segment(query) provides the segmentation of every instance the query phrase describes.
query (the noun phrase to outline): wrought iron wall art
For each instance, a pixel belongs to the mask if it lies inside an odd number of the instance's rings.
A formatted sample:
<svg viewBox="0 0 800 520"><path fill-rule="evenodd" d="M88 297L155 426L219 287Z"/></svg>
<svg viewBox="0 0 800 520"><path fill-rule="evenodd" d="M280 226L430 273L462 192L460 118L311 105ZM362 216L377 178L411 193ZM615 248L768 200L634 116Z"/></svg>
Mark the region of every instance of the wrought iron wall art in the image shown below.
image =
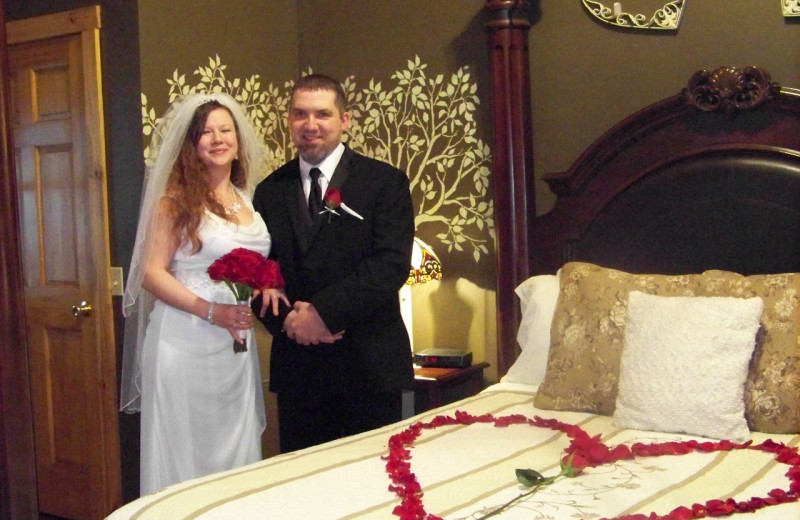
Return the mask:
<svg viewBox="0 0 800 520"><path fill-rule="evenodd" d="M582 0L584 7L596 18L602 22L622 28L666 30L677 30L680 23L682 12L687 0L674 0L666 3L662 8L658 9L650 16L643 14L632 14L623 11L622 2L614 2L610 8L603 3L593 0ZM797 4L798 0L783 0L784 4L789 3Z"/></svg>
<svg viewBox="0 0 800 520"><path fill-rule="evenodd" d="M782 12L784 17L800 17L800 0L781 0Z"/></svg>

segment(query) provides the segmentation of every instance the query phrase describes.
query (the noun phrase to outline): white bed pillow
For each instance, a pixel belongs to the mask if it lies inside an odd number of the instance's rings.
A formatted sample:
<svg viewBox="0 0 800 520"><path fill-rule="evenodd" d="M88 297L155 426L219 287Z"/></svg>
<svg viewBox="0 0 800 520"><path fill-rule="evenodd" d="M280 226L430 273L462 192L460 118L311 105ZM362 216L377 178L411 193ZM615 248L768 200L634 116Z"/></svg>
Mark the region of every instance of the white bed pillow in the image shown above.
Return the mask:
<svg viewBox="0 0 800 520"><path fill-rule="evenodd" d="M744 386L763 308L763 301L759 298L657 296L632 290L628 302L628 317L620 366L619 388L613 420L616 427L693 434L705 437L742 442L751 438L744 412Z"/></svg>
<svg viewBox="0 0 800 520"><path fill-rule="evenodd" d="M550 344L550 330L560 286L558 274L554 275L538 275L529 278L519 285L515 291L520 300L521 312L521 321L517 336L517 340L521 348L521 354L500 381L526 384L538 386L544 378Z"/></svg>

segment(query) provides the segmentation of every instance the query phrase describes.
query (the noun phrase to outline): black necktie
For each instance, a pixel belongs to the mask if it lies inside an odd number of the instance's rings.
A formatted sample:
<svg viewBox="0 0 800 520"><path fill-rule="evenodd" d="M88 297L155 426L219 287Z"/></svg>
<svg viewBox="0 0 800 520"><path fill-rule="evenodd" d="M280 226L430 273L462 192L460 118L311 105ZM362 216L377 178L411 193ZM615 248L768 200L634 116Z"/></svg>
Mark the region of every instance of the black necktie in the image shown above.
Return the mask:
<svg viewBox="0 0 800 520"><path fill-rule="evenodd" d="M316 168L312 168L309 173L311 178L311 184L308 202L309 209L312 220L322 211L322 198L320 185L318 181L322 173L320 169Z"/></svg>

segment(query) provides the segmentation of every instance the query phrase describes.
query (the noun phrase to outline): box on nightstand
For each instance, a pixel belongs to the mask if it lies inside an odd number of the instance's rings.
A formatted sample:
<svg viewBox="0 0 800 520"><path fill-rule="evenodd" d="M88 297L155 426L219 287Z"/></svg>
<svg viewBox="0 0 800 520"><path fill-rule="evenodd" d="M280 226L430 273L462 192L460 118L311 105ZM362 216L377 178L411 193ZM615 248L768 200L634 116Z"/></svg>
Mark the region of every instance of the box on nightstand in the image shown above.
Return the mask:
<svg viewBox="0 0 800 520"><path fill-rule="evenodd" d="M460 368L466 368L472 364L472 353L454 349L441 349L435 348L421 351L414 354L414 364L425 367Z"/></svg>

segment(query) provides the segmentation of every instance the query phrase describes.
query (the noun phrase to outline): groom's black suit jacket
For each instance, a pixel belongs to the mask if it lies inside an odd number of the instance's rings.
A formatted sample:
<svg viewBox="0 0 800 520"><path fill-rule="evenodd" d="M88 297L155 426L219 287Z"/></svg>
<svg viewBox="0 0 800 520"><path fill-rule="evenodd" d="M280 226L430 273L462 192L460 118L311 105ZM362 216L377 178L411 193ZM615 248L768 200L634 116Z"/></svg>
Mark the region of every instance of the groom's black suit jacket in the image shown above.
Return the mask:
<svg viewBox="0 0 800 520"><path fill-rule="evenodd" d="M413 369L408 335L400 313L398 291L408 278L414 231L414 216L407 175L386 163L365 157L346 148L327 189L340 189L342 202L361 216L362 220L338 208L337 214L323 213L311 220L302 188L298 158L287 163L258 184L254 196L254 207L264 218L272 239L270 257L279 262L286 284L285 290L290 301L307 301L312 303L331 332L345 330L343 339L333 344L300 346L281 331L287 308L276 318L269 310L262 320L273 336L270 366L270 390L312 396L317 392L355 391L379 392L410 387L413 381Z"/></svg>

